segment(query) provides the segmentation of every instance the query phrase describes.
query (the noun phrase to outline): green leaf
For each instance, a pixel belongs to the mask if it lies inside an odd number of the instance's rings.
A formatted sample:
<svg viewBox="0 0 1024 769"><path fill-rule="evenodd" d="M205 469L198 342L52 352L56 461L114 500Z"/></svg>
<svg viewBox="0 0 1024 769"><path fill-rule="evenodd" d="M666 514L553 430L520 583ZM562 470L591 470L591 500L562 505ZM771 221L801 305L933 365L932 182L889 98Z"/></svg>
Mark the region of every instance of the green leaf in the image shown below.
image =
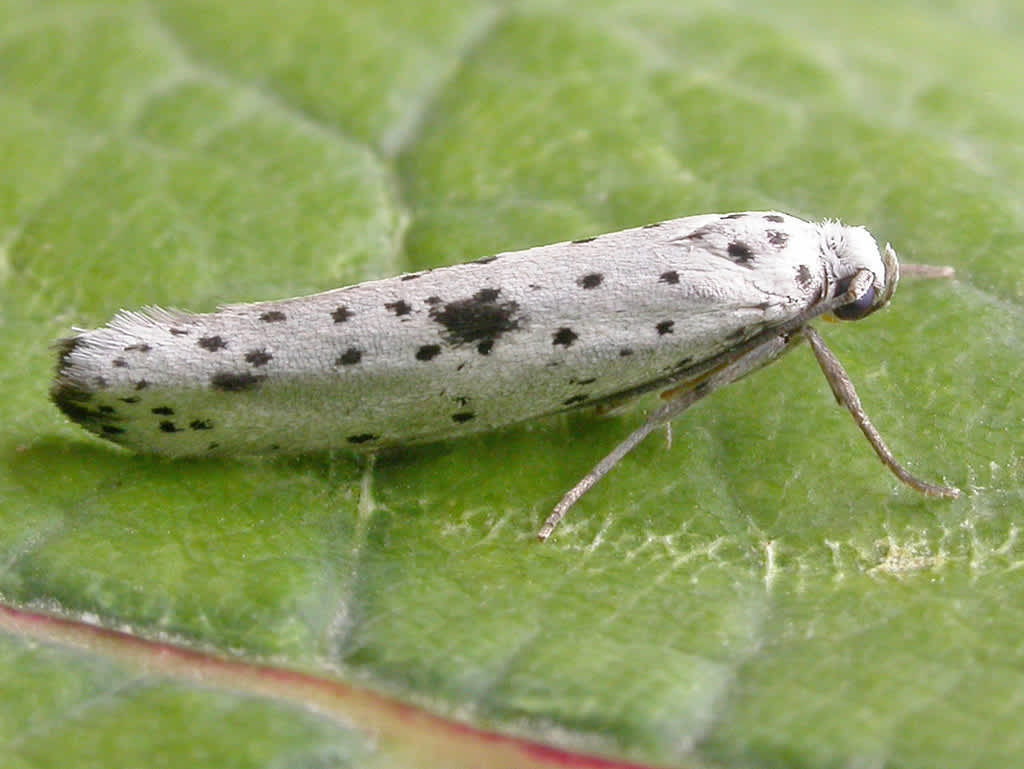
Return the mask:
<svg viewBox="0 0 1024 769"><path fill-rule="evenodd" d="M414 2L0 0L0 386L0 598L0 745L10 766L551 766L598 754L669 766L782 766L1017 767L1024 754L1020 717L1024 687L1024 546L1021 542L1024 327L1022 13L1013 3L815 2ZM146 303L207 311L224 302L270 299L693 213L769 208L865 224L909 261L954 265L956 280L904 280L889 309L861 323L821 327L896 454L921 476L962 486L958 502L921 498L887 474L832 396L806 348L720 393L675 423L672 443L652 437L578 505L545 546L533 541L536 529L563 492L642 420L654 397L605 418L583 413L361 462L347 455L176 462L127 454L70 425L47 400L56 338ZM515 754L532 739L569 752Z"/></svg>

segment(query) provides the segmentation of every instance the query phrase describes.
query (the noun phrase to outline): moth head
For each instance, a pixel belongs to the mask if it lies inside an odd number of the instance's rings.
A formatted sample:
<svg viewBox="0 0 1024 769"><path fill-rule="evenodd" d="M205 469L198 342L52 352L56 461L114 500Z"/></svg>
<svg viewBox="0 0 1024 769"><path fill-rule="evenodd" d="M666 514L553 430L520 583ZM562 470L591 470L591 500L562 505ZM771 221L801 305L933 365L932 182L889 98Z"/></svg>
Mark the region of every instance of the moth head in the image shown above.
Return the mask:
<svg viewBox="0 0 1024 769"><path fill-rule="evenodd" d="M836 297L848 291L852 287L858 287L862 289L858 297L853 301L833 309L831 314L839 320L858 320L884 307L892 297L899 279L898 261L894 250L888 243L881 251L871 234L864 227L845 227L836 222L827 222L822 226L823 249L834 257L835 281L831 296Z"/></svg>

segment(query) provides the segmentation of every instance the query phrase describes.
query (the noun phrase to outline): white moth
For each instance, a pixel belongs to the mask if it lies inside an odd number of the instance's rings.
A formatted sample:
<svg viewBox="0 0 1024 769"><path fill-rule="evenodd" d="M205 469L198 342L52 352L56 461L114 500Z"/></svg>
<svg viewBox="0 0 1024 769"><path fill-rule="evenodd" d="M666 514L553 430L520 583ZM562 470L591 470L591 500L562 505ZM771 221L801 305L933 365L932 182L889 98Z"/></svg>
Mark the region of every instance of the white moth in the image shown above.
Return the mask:
<svg viewBox="0 0 1024 769"><path fill-rule="evenodd" d="M848 408L881 459L902 481L926 494L953 497L960 491L919 481L897 463L866 415L846 373L808 321L826 314L848 321L864 317L887 304L898 282L897 256L888 244L882 252L866 229L827 221L817 225L774 211L686 217L589 238L499 254L463 264L367 282L306 297L222 307L212 314L195 314L152 307L118 313L106 326L62 340L52 398L67 416L102 437L138 451L173 456L273 452L303 453L338 447L374 452L388 446L449 439L583 406L609 406L658 388L667 402L564 497L538 535L544 540L571 506L639 442L701 398L774 360L802 339L808 340L839 402Z"/></svg>

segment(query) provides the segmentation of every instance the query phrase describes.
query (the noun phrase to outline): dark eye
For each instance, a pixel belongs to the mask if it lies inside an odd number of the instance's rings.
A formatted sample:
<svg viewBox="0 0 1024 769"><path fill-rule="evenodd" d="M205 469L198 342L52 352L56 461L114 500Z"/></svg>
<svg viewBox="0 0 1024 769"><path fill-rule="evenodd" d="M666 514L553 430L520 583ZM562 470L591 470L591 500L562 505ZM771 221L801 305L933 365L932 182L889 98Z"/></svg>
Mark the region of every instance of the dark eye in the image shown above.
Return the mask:
<svg viewBox="0 0 1024 769"><path fill-rule="evenodd" d="M876 296L875 290L872 285L860 298L855 301L836 308L831 313L841 320L858 320L873 312ZM840 295L848 290L851 279L845 279L838 284L836 294Z"/></svg>

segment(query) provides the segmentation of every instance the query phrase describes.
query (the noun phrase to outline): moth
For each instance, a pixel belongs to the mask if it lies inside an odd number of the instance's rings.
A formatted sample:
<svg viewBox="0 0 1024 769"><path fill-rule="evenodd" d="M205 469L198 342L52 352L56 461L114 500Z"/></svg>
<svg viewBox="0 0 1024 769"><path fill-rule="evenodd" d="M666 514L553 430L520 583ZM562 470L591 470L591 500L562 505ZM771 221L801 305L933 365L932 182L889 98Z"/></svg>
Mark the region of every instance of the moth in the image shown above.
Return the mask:
<svg viewBox="0 0 1024 769"><path fill-rule="evenodd" d="M848 321L864 318L889 303L900 277L897 256L888 244L882 250L866 229L833 221L814 223L778 212L743 212L685 217L588 238L488 256L469 263L422 271L285 300L222 306L214 313L196 314L153 307L119 312L107 325L61 340L52 400L67 416L101 437L137 451L173 456L279 452L302 453L341 447L372 453L393 446L450 439L580 407L609 407L660 389L664 403L563 497L537 536L545 540L572 505L641 441L701 399L776 359L806 339L839 403L847 408L879 457L901 481L927 495L956 497L960 490L919 480L898 463L869 419L845 370L810 323L821 315Z"/></svg>

